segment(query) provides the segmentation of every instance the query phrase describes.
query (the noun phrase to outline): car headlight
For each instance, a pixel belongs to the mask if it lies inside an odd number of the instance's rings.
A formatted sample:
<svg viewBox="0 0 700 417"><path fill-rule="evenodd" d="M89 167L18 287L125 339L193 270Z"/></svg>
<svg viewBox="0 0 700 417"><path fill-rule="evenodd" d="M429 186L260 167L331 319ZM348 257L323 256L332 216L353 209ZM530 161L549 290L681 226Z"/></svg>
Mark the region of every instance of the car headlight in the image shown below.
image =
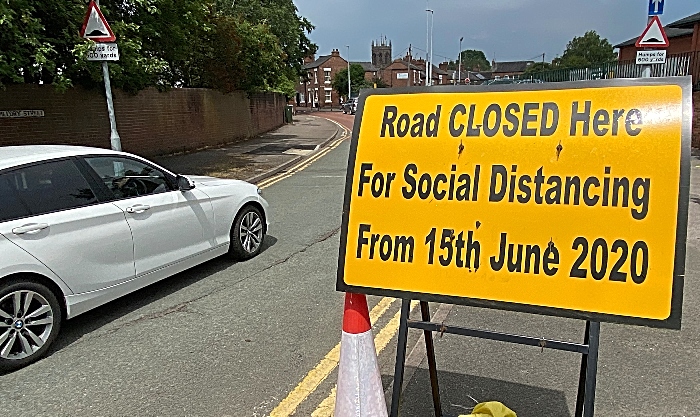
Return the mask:
<svg viewBox="0 0 700 417"><path fill-rule="evenodd" d="M261 196L262 196L263 192L261 188L258 187L257 190L257 194Z"/></svg>

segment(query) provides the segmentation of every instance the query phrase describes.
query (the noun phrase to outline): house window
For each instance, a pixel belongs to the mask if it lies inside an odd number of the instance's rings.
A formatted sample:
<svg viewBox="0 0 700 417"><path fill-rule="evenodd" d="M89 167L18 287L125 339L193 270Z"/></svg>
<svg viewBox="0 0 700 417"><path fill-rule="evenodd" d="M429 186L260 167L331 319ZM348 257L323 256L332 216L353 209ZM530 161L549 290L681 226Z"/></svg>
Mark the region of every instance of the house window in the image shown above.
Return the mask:
<svg viewBox="0 0 700 417"><path fill-rule="evenodd" d="M305 95L304 93L300 93L300 103L305 103Z"/></svg>
<svg viewBox="0 0 700 417"><path fill-rule="evenodd" d="M331 92L332 94L332 89L330 88L325 88L325 102L327 103L331 103L332 101Z"/></svg>
<svg viewBox="0 0 700 417"><path fill-rule="evenodd" d="M442 84L443 78L443 76L441 75L439 75L439 84Z"/></svg>
<svg viewBox="0 0 700 417"><path fill-rule="evenodd" d="M299 83L303 85L304 83L304 78L302 77L300 77L300 81Z"/></svg>
<svg viewBox="0 0 700 417"><path fill-rule="evenodd" d="M318 69L314 69L314 80L317 85L318 83Z"/></svg>
<svg viewBox="0 0 700 417"><path fill-rule="evenodd" d="M331 80L331 68L324 68L324 83L329 84L330 84Z"/></svg>

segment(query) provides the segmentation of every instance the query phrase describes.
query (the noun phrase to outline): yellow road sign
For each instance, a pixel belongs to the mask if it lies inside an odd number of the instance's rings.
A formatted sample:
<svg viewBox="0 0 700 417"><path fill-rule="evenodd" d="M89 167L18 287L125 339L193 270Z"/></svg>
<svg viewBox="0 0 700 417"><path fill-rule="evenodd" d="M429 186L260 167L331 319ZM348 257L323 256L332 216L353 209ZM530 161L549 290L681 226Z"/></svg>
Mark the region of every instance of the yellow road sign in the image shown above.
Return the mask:
<svg viewBox="0 0 700 417"><path fill-rule="evenodd" d="M339 290L408 297L579 318L676 328L680 326L688 202L691 104L691 85L688 77L663 79L624 80L487 87L454 87L435 89L370 90L361 97L353 138L347 180L337 286Z"/></svg>

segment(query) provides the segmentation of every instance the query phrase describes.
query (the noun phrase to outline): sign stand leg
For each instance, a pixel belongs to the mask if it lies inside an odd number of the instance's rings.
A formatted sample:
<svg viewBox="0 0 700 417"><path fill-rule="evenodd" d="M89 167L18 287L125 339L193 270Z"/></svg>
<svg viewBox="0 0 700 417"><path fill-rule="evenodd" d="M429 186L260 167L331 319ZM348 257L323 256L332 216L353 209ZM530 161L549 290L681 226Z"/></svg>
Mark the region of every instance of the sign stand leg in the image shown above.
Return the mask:
<svg viewBox="0 0 700 417"><path fill-rule="evenodd" d="M594 417L594 409L596 382L599 343L600 329L600 322L590 322L590 328L589 349L587 357L586 377L585 386L585 396L583 408L584 417Z"/></svg>
<svg viewBox="0 0 700 417"><path fill-rule="evenodd" d="M431 384L435 415L437 417L442 417L441 404L437 376L437 372L434 347L434 343L432 333L430 330L424 330L424 334ZM422 320L426 323L431 321L428 302L424 301L420 301Z"/></svg>
<svg viewBox="0 0 700 417"><path fill-rule="evenodd" d="M406 355L408 326L408 318L410 311L410 299L402 299L402 303L398 339L393 390L390 417L398 417L399 402L401 398Z"/></svg>
<svg viewBox="0 0 700 417"><path fill-rule="evenodd" d="M599 345L600 323L596 322L587 321L583 344L588 345L588 352L582 355L580 375L577 399L575 413L575 417L592 417L594 412L595 391L596 387L597 365Z"/></svg>
<svg viewBox="0 0 700 417"><path fill-rule="evenodd" d="M583 353L581 359L581 363L579 381L575 413L574 415L577 417L582 417L584 400L585 396L585 386L587 371L587 365L588 353ZM586 321L585 331L584 336L584 345L589 345L590 337L590 321Z"/></svg>

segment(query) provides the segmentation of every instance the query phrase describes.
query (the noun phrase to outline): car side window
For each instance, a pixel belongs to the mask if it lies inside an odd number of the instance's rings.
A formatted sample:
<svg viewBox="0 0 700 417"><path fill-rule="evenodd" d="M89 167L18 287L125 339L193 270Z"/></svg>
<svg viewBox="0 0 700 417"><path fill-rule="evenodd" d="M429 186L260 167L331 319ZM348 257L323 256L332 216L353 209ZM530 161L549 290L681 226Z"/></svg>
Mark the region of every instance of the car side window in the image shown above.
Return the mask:
<svg viewBox="0 0 700 417"><path fill-rule="evenodd" d="M0 175L0 201L2 202L0 208L0 222L6 221L29 216L31 215L31 211L21 199L14 181L11 175L7 174Z"/></svg>
<svg viewBox="0 0 700 417"><path fill-rule="evenodd" d="M85 157L84 159L90 167L94 170L105 185L112 193L115 199L127 198L160 193L171 191L174 189L167 177L163 172L145 163L128 158L104 156L105 157Z"/></svg>
<svg viewBox="0 0 700 417"><path fill-rule="evenodd" d="M0 221L41 214L84 206L99 202L95 194L85 178L72 160L59 160L33 165L17 169L0 175L0 196L2 203L2 208L0 212Z"/></svg>

